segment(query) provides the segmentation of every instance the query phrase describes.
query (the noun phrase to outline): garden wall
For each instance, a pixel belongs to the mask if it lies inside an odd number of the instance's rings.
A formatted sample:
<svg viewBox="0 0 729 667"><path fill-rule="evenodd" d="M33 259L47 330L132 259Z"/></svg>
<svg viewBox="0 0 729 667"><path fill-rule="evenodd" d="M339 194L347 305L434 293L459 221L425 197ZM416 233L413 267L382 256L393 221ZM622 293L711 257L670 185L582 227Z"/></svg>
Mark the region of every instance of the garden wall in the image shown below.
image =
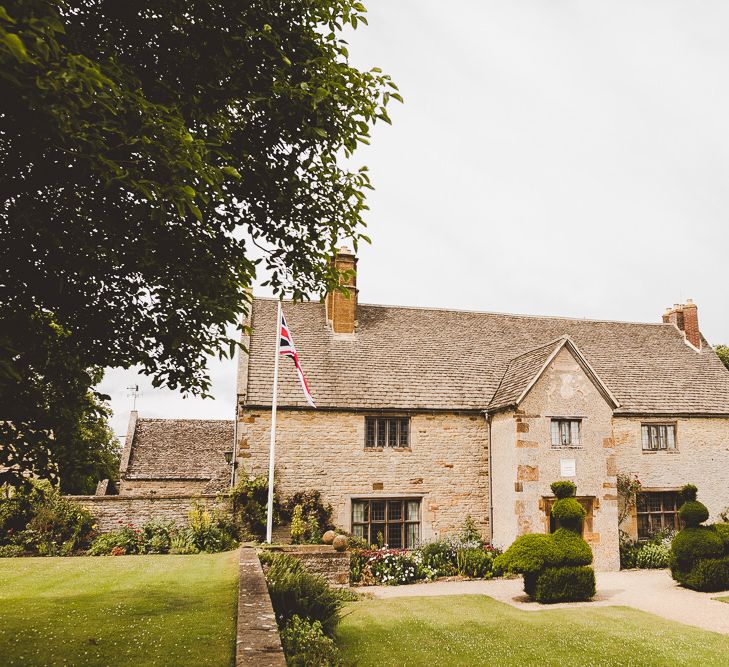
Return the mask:
<svg viewBox="0 0 729 667"><path fill-rule="evenodd" d="M313 574L323 576L332 587L349 587L350 551L337 552L331 545L289 545L281 546L265 547L270 551L276 553L283 552L295 557L302 562L307 571Z"/></svg>
<svg viewBox="0 0 729 667"><path fill-rule="evenodd" d="M193 501L198 501L207 506L216 506L223 507L227 505L215 495L202 495L198 496L184 495L128 496L115 495L117 496L67 496L67 498L87 508L95 518L98 532L108 532L119 528L119 526L131 523L137 525L144 523L150 519L171 520L180 525L186 525L188 520L188 513Z"/></svg>

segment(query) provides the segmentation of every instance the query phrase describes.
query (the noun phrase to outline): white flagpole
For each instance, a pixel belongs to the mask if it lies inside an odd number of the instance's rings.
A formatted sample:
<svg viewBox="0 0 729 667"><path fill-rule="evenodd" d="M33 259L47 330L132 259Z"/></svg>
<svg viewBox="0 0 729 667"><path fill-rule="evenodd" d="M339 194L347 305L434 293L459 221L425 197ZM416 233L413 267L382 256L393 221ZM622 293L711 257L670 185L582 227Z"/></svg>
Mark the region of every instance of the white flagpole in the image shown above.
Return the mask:
<svg viewBox="0 0 729 667"><path fill-rule="evenodd" d="M277 395L281 332L282 312L280 299L277 301L277 309L276 338L275 350L274 373L272 402L271 425L271 432L269 458L268 494L267 513L267 519L266 542L271 544L272 540L273 508L274 482L275 449L276 433Z"/></svg>

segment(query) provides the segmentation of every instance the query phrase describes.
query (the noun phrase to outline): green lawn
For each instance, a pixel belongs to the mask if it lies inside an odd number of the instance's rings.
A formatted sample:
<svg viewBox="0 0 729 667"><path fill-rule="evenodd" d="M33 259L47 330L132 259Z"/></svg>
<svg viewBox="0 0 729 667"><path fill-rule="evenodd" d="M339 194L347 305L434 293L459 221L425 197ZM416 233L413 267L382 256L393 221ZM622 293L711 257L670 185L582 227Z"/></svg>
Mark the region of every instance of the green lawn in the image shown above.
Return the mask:
<svg viewBox="0 0 729 667"><path fill-rule="evenodd" d="M729 596L725 597L721 597L715 598L718 600L722 602L729 603Z"/></svg>
<svg viewBox="0 0 729 667"><path fill-rule="evenodd" d="M0 665L232 665L234 656L237 583L237 551L222 554L59 558L17 558L0 560Z"/></svg>
<svg viewBox="0 0 729 667"><path fill-rule="evenodd" d="M466 665L540 665L544 666L631 665L649 666L682 665L727 665L729 653L729 637L696 629L625 607L604 607L550 610L530 612L519 610L486 597L468 596L406 598L362 601L349 605L339 630L337 639L347 663L359 666Z"/></svg>

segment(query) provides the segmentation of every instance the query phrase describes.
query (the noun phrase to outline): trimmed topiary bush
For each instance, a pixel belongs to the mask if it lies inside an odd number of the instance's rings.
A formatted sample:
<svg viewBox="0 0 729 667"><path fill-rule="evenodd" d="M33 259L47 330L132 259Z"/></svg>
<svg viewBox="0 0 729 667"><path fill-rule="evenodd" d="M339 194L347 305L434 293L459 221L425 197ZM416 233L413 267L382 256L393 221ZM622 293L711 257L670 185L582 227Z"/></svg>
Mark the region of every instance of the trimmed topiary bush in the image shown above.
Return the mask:
<svg viewBox="0 0 729 667"><path fill-rule="evenodd" d="M552 514L561 527L551 535L529 534L517 538L507 551L495 560L494 566L506 572L523 574L525 592L539 602L548 603L563 601L588 600L595 595L595 580L593 568L589 567L593 559L592 551L580 534L585 511L581 504L573 498L576 488L572 482L556 482L550 486L558 498L552 509Z"/></svg>
<svg viewBox="0 0 729 667"><path fill-rule="evenodd" d="M698 501L693 500L687 501L679 508L679 517L687 527L696 527L708 519L709 513L705 505Z"/></svg>
<svg viewBox="0 0 729 667"><path fill-rule="evenodd" d="M709 526L699 525L709 517L708 509L696 499L698 490L692 485L687 485L682 488L682 497L686 500L679 510L679 515L686 525L674 538L671 544L671 572L674 579L686 587L702 591L716 591L729 589L729 524L716 524Z"/></svg>
<svg viewBox="0 0 729 667"><path fill-rule="evenodd" d="M556 481L551 484L550 487L555 497L559 499L570 498L576 494L576 485L570 481Z"/></svg>
<svg viewBox="0 0 729 667"><path fill-rule="evenodd" d="M579 533L586 514L584 507L574 498L564 498L557 501L554 505L551 512L560 527Z"/></svg>
<svg viewBox="0 0 729 667"><path fill-rule="evenodd" d="M582 601L589 600L595 595L596 589L595 577L593 568L586 566L568 566L548 568L538 575L535 588L534 597L539 602L545 604L568 601Z"/></svg>

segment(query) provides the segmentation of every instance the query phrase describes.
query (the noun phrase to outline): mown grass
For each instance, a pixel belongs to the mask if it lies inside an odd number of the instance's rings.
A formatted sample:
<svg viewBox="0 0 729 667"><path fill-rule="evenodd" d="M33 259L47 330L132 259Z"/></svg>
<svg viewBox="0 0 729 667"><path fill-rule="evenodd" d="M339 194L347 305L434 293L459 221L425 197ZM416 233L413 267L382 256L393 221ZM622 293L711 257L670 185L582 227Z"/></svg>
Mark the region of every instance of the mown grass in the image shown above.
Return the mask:
<svg viewBox="0 0 729 667"><path fill-rule="evenodd" d="M0 560L0 665L226 665L232 665L234 660L237 581L237 551L222 554L59 558L20 558Z"/></svg>
<svg viewBox="0 0 729 667"><path fill-rule="evenodd" d="M347 663L359 666L476 665L608 666L727 665L729 653L729 637L679 624L626 607L601 607L522 611L484 596L425 597L362 601L350 604L336 636Z"/></svg>

